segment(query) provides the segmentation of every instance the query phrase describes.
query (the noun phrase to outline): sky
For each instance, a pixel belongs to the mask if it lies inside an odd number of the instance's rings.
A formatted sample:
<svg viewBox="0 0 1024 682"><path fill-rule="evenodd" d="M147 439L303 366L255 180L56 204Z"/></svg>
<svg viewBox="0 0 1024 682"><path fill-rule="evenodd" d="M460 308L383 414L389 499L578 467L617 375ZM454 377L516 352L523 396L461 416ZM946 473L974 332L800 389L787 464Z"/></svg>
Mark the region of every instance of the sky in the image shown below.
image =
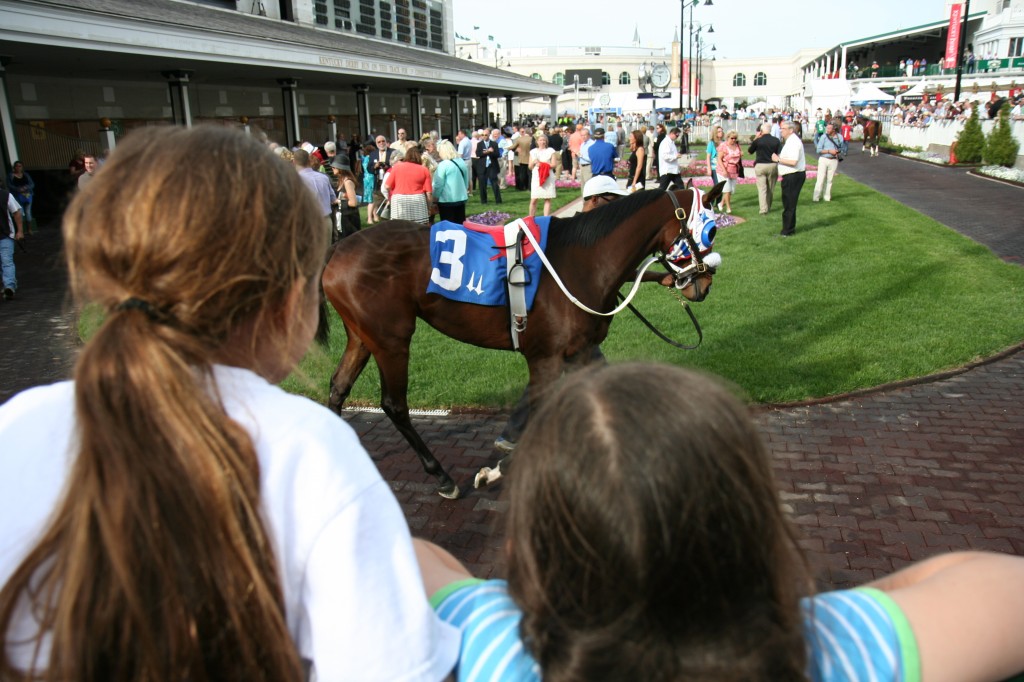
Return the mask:
<svg viewBox="0 0 1024 682"><path fill-rule="evenodd" d="M714 0L710 8L701 0L693 10L694 24L710 24L715 30L708 37L716 48L716 58L789 57L802 47L827 49L839 43L946 19L946 0L855 0L846 4L828 0ZM485 41L490 34L504 48L547 46L631 46L636 27L642 47L665 47L667 55L680 20L680 0L592 0L563 3L511 4L480 0L452 0L455 33ZM690 11L686 9L686 21L690 22ZM540 11L531 7L545 7L548 11Z"/></svg>

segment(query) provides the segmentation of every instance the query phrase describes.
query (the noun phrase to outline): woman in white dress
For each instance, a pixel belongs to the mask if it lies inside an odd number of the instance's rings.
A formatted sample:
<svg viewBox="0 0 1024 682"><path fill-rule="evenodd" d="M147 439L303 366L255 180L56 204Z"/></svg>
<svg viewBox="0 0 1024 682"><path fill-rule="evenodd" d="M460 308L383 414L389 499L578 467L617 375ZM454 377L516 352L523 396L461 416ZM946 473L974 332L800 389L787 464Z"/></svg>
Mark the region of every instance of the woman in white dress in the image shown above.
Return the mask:
<svg viewBox="0 0 1024 682"><path fill-rule="evenodd" d="M555 182L558 175L558 169L560 155L548 146L548 137L542 134L536 138L537 148L530 150L529 168L532 174L531 189L531 198L529 208L529 217L536 216L536 205L538 199L544 199L544 216L550 215L551 205L551 199L556 197L556 189Z"/></svg>

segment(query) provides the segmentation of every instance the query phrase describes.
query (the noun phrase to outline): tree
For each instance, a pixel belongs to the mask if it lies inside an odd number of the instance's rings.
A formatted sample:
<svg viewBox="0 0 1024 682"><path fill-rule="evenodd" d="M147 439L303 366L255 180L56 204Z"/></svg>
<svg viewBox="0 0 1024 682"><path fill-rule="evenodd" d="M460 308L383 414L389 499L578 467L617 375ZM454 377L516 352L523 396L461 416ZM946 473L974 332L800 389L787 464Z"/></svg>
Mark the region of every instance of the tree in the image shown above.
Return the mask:
<svg viewBox="0 0 1024 682"><path fill-rule="evenodd" d="M1009 120L1009 114L1010 106L1005 102L1000 108L996 125L986 139L983 156L985 161L989 164L1010 167L1014 166L1019 150L1019 144L1012 135Z"/></svg>
<svg viewBox="0 0 1024 682"><path fill-rule="evenodd" d="M971 114L957 138L956 154L959 163L979 163L982 159L985 141L979 118L980 103L973 103Z"/></svg>

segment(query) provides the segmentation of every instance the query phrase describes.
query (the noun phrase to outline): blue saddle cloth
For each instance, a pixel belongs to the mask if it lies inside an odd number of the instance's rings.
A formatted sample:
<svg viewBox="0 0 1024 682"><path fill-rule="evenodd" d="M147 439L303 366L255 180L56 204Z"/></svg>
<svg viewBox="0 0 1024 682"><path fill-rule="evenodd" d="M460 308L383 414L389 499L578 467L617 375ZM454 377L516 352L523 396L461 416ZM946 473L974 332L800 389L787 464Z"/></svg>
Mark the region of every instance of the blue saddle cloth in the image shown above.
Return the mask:
<svg viewBox="0 0 1024 682"><path fill-rule="evenodd" d="M490 306L507 306L506 271L506 257L502 232L485 232L469 229L457 223L442 221L432 225L430 250L432 269L426 292L437 294L454 301ZM523 246L524 262L527 272L525 295L528 311L532 307L543 266L529 241ZM522 219L536 237L542 249L546 249L549 221L548 217Z"/></svg>

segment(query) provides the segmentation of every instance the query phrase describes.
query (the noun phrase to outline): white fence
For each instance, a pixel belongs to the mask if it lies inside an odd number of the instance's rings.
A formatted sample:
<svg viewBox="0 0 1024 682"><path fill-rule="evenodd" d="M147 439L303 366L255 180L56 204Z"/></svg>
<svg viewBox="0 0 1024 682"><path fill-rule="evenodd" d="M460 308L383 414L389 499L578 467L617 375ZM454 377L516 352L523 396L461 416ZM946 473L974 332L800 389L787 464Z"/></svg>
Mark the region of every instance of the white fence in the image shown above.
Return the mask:
<svg viewBox="0 0 1024 682"><path fill-rule="evenodd" d="M937 147L948 149L964 126L964 122L956 121L938 121L924 127L885 124L882 131L892 143L900 146L918 148L922 150L933 150ZM1024 121L1011 121L1011 131L1020 146L1020 153L1024 153ZM988 136L997 122L990 120L981 121L983 132ZM1019 156L1015 167L1024 169L1024 155Z"/></svg>

